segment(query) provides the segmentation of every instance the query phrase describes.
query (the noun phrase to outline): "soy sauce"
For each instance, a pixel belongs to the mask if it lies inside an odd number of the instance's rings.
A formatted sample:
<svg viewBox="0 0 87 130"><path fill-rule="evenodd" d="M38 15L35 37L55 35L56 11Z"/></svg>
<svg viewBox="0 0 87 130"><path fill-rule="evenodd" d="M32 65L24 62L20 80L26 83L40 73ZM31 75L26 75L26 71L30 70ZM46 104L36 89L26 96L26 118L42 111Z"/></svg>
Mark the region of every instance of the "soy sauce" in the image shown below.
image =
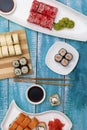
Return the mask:
<svg viewBox="0 0 87 130"><path fill-rule="evenodd" d="M14 3L13 0L0 0L0 11L7 13L11 11L14 7Z"/></svg>
<svg viewBox="0 0 87 130"><path fill-rule="evenodd" d="M38 102L42 100L44 95L43 91L40 87L34 86L35 87L31 87L28 92L28 98L33 102Z"/></svg>

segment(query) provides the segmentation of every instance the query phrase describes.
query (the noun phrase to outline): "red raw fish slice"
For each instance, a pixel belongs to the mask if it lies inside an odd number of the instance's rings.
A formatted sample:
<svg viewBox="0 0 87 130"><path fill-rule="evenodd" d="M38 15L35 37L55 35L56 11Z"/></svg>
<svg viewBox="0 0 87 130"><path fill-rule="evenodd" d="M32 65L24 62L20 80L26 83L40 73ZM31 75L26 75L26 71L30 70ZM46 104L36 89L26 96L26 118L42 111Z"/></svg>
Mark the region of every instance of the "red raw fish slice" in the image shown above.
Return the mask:
<svg viewBox="0 0 87 130"><path fill-rule="evenodd" d="M49 5L45 5L43 13L43 15L47 16L46 15L50 16L49 15L50 6Z"/></svg>
<svg viewBox="0 0 87 130"><path fill-rule="evenodd" d="M55 7L50 6L49 15L50 17L55 18L57 13L58 9Z"/></svg>
<svg viewBox="0 0 87 130"><path fill-rule="evenodd" d="M31 12L29 16L27 21L28 21L32 23L33 23L37 13Z"/></svg>
<svg viewBox="0 0 87 130"><path fill-rule="evenodd" d="M41 21L42 17L42 15L37 13L35 20L34 18L34 23L39 25Z"/></svg>
<svg viewBox="0 0 87 130"><path fill-rule="evenodd" d="M30 11L33 12L37 12L37 10L39 6L39 3L41 3L36 0L34 0L34 3L33 1L32 6Z"/></svg>
<svg viewBox="0 0 87 130"><path fill-rule="evenodd" d="M47 19L47 23L46 27L50 29L51 31L53 24L53 20L54 22L53 18L48 17Z"/></svg>
<svg viewBox="0 0 87 130"><path fill-rule="evenodd" d="M45 4L41 3L40 2L37 12L42 14L44 10Z"/></svg>
<svg viewBox="0 0 87 130"><path fill-rule="evenodd" d="M46 27L47 21L47 17L43 15L43 17L42 17L40 25L43 27Z"/></svg>

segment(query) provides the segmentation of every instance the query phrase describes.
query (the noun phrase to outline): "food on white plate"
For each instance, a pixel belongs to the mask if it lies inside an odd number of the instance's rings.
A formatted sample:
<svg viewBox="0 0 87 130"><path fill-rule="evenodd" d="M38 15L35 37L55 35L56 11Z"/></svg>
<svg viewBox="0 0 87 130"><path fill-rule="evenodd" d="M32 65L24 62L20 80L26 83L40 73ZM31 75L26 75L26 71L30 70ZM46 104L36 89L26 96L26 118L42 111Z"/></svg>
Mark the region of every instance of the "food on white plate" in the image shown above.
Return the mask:
<svg viewBox="0 0 87 130"><path fill-rule="evenodd" d="M7 34L6 37L6 42L8 46L11 45L13 45L13 43L12 39L11 34Z"/></svg>
<svg viewBox="0 0 87 130"><path fill-rule="evenodd" d="M53 94L53 95L49 97L50 104L53 106L56 106L60 104L60 99L58 95L59 94Z"/></svg>
<svg viewBox="0 0 87 130"><path fill-rule="evenodd" d="M61 30L65 28L71 29L74 28L75 24L75 22L74 21L69 19L70 18L65 17L61 19L60 18L59 22L53 24L54 29L57 30Z"/></svg>
<svg viewBox="0 0 87 130"><path fill-rule="evenodd" d="M9 45L11 46L8 46L9 55L12 56L16 55L15 54L14 46L13 45Z"/></svg>
<svg viewBox="0 0 87 130"><path fill-rule="evenodd" d="M16 33L12 34L12 39L14 44L19 44L19 40L18 35L19 34Z"/></svg>
<svg viewBox="0 0 87 130"><path fill-rule="evenodd" d="M42 2L40 2L36 0L34 0L32 4L31 11L30 9L30 14L27 20L28 22L36 24L45 28L47 28L51 30L52 30L53 23L55 19L58 9L55 7Z"/></svg>
<svg viewBox="0 0 87 130"><path fill-rule="evenodd" d="M8 47L6 46L2 46L1 53L2 51L2 56L4 57L8 57L9 55L8 51Z"/></svg>
<svg viewBox="0 0 87 130"><path fill-rule="evenodd" d="M5 35L0 35L0 46L6 46L6 40Z"/></svg>
<svg viewBox="0 0 87 130"><path fill-rule="evenodd" d="M24 120L21 122L20 127L21 125L23 129L26 128L31 121L31 118L28 116L26 116Z"/></svg>
<svg viewBox="0 0 87 130"><path fill-rule="evenodd" d="M48 124L49 129L47 130L63 130L63 128L65 124L63 123L58 119L53 119L55 120L50 120L48 123Z"/></svg>
<svg viewBox="0 0 87 130"><path fill-rule="evenodd" d="M55 54L54 59L55 61L59 63L63 66L65 67L68 66L68 65L71 61L73 59L73 55L69 52L67 52L67 50L63 48L61 48L58 53L59 54Z"/></svg>
<svg viewBox="0 0 87 130"><path fill-rule="evenodd" d="M3 57L2 52L2 48L0 46L0 58L2 58Z"/></svg>
<svg viewBox="0 0 87 130"><path fill-rule="evenodd" d="M33 117L31 121L28 126L30 129L33 129L38 125L39 121L36 117Z"/></svg>
<svg viewBox="0 0 87 130"><path fill-rule="evenodd" d="M27 127L23 130L32 130L28 127Z"/></svg>
<svg viewBox="0 0 87 130"><path fill-rule="evenodd" d="M22 53L22 52L21 48L19 44L15 44L17 45L14 45L14 47L16 55L21 55Z"/></svg>
<svg viewBox="0 0 87 130"><path fill-rule="evenodd" d="M9 126L9 130L14 130L18 127L18 123L15 121Z"/></svg>
<svg viewBox="0 0 87 130"><path fill-rule="evenodd" d="M47 127L45 122L39 122L37 126L36 125L36 130L47 130Z"/></svg>

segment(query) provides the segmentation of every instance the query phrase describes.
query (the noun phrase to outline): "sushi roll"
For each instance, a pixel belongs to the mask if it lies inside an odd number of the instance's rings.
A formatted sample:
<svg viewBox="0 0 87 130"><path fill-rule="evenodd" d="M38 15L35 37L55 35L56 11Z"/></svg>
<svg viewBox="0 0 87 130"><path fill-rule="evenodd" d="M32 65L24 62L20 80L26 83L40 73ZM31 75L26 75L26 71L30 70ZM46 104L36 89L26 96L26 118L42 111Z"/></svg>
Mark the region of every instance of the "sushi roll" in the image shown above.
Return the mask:
<svg viewBox="0 0 87 130"><path fill-rule="evenodd" d="M2 58L3 57L2 52L1 46L0 48L0 58Z"/></svg>
<svg viewBox="0 0 87 130"><path fill-rule="evenodd" d="M6 46L6 39L4 35L0 35L0 45L2 46Z"/></svg>
<svg viewBox="0 0 87 130"><path fill-rule="evenodd" d="M56 62L61 62L62 58L63 57L59 54L56 54L54 58Z"/></svg>
<svg viewBox="0 0 87 130"><path fill-rule="evenodd" d="M6 46L2 46L2 51L1 49L3 57L8 57L9 55L8 51L8 47Z"/></svg>
<svg viewBox="0 0 87 130"><path fill-rule="evenodd" d="M32 130L28 127L27 127L23 130Z"/></svg>
<svg viewBox="0 0 87 130"><path fill-rule="evenodd" d="M55 106L60 104L60 99L58 95L59 94L55 94L51 96L50 95L49 100L52 106Z"/></svg>
<svg viewBox="0 0 87 130"><path fill-rule="evenodd" d="M19 34L16 33L12 34L12 39L14 44L19 44L19 40L18 35Z"/></svg>
<svg viewBox="0 0 87 130"><path fill-rule="evenodd" d="M22 57L22 59L21 57L19 61L21 66L26 65L28 64L28 60L24 57Z"/></svg>
<svg viewBox="0 0 87 130"><path fill-rule="evenodd" d="M17 118L16 117L16 122L19 124L23 122L23 121L26 117L27 116L22 113L21 112Z"/></svg>
<svg viewBox="0 0 87 130"><path fill-rule="evenodd" d="M15 55L15 51L13 45L9 45L11 46L8 46L9 55L12 56L13 56Z"/></svg>
<svg viewBox="0 0 87 130"><path fill-rule="evenodd" d="M8 130L14 130L18 127L18 123L15 121L10 125Z"/></svg>
<svg viewBox="0 0 87 130"><path fill-rule="evenodd" d="M15 129L18 130L23 130L23 129L20 125Z"/></svg>
<svg viewBox="0 0 87 130"><path fill-rule="evenodd" d="M10 34L9 34L7 35L6 36L6 42L8 46L10 45L14 45L13 44L12 38Z"/></svg>
<svg viewBox="0 0 87 130"><path fill-rule="evenodd" d="M15 45L14 46L14 47L16 55L21 55L22 53L21 48L19 44Z"/></svg>
<svg viewBox="0 0 87 130"><path fill-rule="evenodd" d="M35 117L34 116L28 126L30 129L34 129L38 124L39 122L37 118Z"/></svg>
<svg viewBox="0 0 87 130"><path fill-rule="evenodd" d="M27 66L22 66L21 69L22 74L27 74L29 71L29 67Z"/></svg>
<svg viewBox="0 0 87 130"><path fill-rule="evenodd" d="M19 68L15 68L14 71L15 75L18 76L22 75L21 69Z"/></svg>
<svg viewBox="0 0 87 130"><path fill-rule="evenodd" d="M59 50L59 54L62 56L65 56L67 52L66 49L63 48Z"/></svg>
<svg viewBox="0 0 87 130"><path fill-rule="evenodd" d="M71 53L67 53L65 56L66 59L70 61L72 60L73 56Z"/></svg>
<svg viewBox="0 0 87 130"><path fill-rule="evenodd" d="M69 61L67 59L63 58L63 61L62 59L61 63L63 66L67 66L69 63Z"/></svg>
<svg viewBox="0 0 87 130"><path fill-rule="evenodd" d="M18 68L16 67L20 67L20 64L18 60L14 60L12 63L13 67Z"/></svg>
<svg viewBox="0 0 87 130"><path fill-rule="evenodd" d="M47 130L47 127L45 122L39 122L37 126L36 125L36 130Z"/></svg>
<svg viewBox="0 0 87 130"><path fill-rule="evenodd" d="M26 117L20 125L21 126L23 127L21 128L26 128L29 123L31 122L31 118L27 116Z"/></svg>

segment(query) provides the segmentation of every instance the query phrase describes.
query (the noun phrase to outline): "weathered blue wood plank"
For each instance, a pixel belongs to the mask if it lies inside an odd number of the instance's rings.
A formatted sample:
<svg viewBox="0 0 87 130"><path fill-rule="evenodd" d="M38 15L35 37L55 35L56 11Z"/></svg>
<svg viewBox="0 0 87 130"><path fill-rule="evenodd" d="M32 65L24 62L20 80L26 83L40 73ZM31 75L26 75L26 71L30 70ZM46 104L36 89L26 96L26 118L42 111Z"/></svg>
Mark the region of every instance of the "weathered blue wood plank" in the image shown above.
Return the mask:
<svg viewBox="0 0 87 130"><path fill-rule="evenodd" d="M66 94L65 92L65 100L64 111L71 119L73 123L73 127L72 130L86 130L87 128L87 118L86 114L87 110L87 92L86 94L87 88L87 81L86 77L87 73L87 61L85 60L87 55L86 53L87 49L87 43L85 42L79 42L70 40L66 40L66 42L67 42L77 49L80 55L80 58L78 63L75 69L74 70L69 76L70 77L75 80L74 82L74 86L72 87L66 87L65 90ZM87 11L85 10L87 10L86 5L87 5L87 1L77 0L78 1L72 0L74 1L70 0L69 1L68 6L70 6L75 9L82 13L87 15Z"/></svg>
<svg viewBox="0 0 87 130"><path fill-rule="evenodd" d="M8 80L6 79L4 80L0 80L0 124L1 122L3 119L3 118L5 115L8 108ZM7 32L8 30L8 21L5 19L1 17L0 18L0 33L5 32L3 31Z"/></svg>

